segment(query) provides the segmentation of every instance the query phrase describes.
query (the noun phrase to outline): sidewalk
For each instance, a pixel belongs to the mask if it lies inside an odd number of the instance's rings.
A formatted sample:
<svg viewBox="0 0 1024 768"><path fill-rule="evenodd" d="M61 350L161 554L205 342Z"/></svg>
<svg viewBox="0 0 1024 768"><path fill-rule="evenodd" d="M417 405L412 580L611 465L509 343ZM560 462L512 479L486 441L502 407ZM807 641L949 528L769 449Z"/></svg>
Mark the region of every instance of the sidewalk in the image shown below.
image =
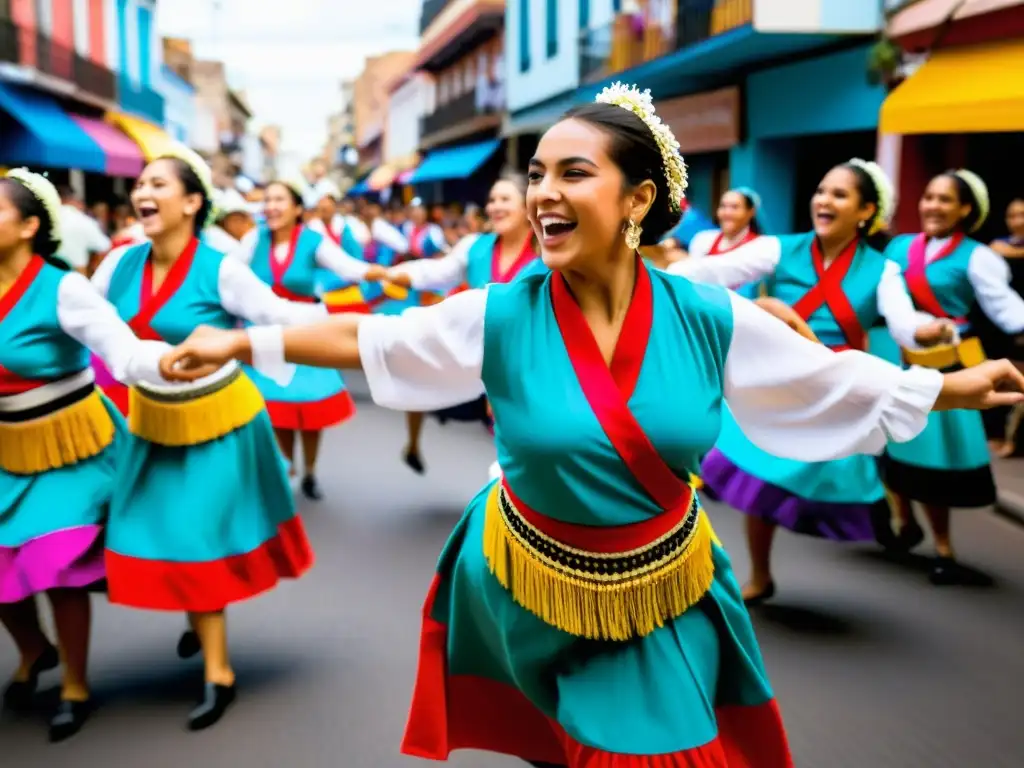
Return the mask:
<svg viewBox="0 0 1024 768"><path fill-rule="evenodd" d="M1024 525L1024 458L1015 458L1011 459L994 459L992 465L998 492L998 507L1000 512Z"/></svg>

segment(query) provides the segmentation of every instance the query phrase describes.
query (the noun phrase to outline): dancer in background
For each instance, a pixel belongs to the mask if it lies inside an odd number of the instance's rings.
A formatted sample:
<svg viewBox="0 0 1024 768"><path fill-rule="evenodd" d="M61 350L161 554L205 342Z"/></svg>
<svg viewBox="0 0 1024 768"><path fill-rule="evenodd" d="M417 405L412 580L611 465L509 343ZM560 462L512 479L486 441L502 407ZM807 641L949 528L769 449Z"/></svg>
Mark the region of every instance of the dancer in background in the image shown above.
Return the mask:
<svg viewBox="0 0 1024 768"><path fill-rule="evenodd" d="M694 280L728 286L763 281L766 295L782 302L823 344L836 351L867 349L867 331L884 317L892 334L908 347L939 341L942 332L915 311L904 286L898 265L881 257L875 239L893 214L893 192L891 183L877 164L854 160L834 168L824 177L810 202L814 231L785 237L763 236L720 256L679 261L668 269ZM752 573L743 591L744 600L753 604L773 597L776 585L770 563L775 533L779 525L797 533L844 541L887 541L891 516L875 458L857 454L829 461L809 462L775 456L754 442L727 412L715 447L702 462L701 477L709 493L747 515L746 526Z"/></svg>
<svg viewBox="0 0 1024 768"><path fill-rule="evenodd" d="M491 283L506 283L547 269L539 258L537 245L525 208L526 178L518 175L508 174L497 181L490 190L486 211L492 227L491 234L469 235L462 239L450 253L442 257L408 262L392 268L382 274L375 271L370 273L394 284L419 290L446 293L464 284L471 288L480 288ZM403 453L404 462L415 471L422 474L424 470L420 449L420 440L425 414L421 412L407 413L408 442ZM486 398L482 397L453 409L445 409L437 414L439 418L489 421Z"/></svg>
<svg viewBox="0 0 1024 768"><path fill-rule="evenodd" d="M442 229L438 224L433 223L428 220L427 210L420 198L414 198L408 208L408 218L402 228L402 232L409 244L408 256L413 259L432 258L448 251L449 247Z"/></svg>
<svg viewBox="0 0 1024 768"><path fill-rule="evenodd" d="M203 652L205 686L197 707L189 714L188 727L197 731L217 722L235 699L235 676L228 653L226 607L270 590L283 578L299 578L312 565L312 556L260 391L237 365L223 367L181 392L143 382L130 388L129 426L136 439L123 465L111 504L106 561L110 602L134 608L186 613ZM213 190L209 167L192 150L181 148L148 164L131 194L149 242L112 253L93 277L93 282L141 338L179 342L197 327L235 328L242 322L305 322L327 315L323 305L285 301L245 266L200 241L210 213ZM187 634L178 646L189 645Z"/></svg>
<svg viewBox="0 0 1024 768"><path fill-rule="evenodd" d="M104 579L103 528L125 450L130 448L123 418L97 390L89 360L92 349L125 381L160 381L157 364L167 345L139 341L110 305L99 296L86 279L53 257L62 244L60 197L46 178L19 168L0 180L0 618L18 648L21 663L3 693L3 707L20 713L30 710L40 674L63 663L60 704L50 723L49 740L62 741L79 732L91 709L87 673L91 618L89 588ZM60 649L59 658L41 626L35 596L45 593L51 605Z"/></svg>
<svg viewBox="0 0 1024 768"><path fill-rule="evenodd" d="M688 249L689 259L697 259L727 253L756 239L762 233L756 217L761 207L761 197L753 190L746 186L726 191L721 197L717 211L719 228L704 230L693 236Z"/></svg>
<svg viewBox="0 0 1024 768"><path fill-rule="evenodd" d="M782 768L793 766L779 712L730 565L685 477L717 436L724 402L765 449L804 461L824 461L859 451L880 451L889 437L906 440L922 429L931 408L988 407L1024 399L996 387L1024 388L1024 376L1003 360L947 376L920 369L904 370L857 351L839 355L808 341L740 296L645 268L635 249L655 242L677 221L687 176L672 133L655 115L649 94L615 85L598 96L601 103L574 109L543 136L530 163L529 214L551 273L471 291L397 317L342 315L306 328L211 331L195 335L161 362L164 375L189 381L232 358L255 359L288 373L284 362L365 369L375 402L402 410L433 410L489 393L504 476L473 499L445 548L424 612L419 675L402 751L422 758L444 760L456 749L481 749L571 768L737 765Z"/></svg>
<svg viewBox="0 0 1024 768"><path fill-rule="evenodd" d="M256 226L250 206L238 191L230 189L219 193L214 201L213 224L205 229L202 235L204 242L217 251L224 253L231 253L245 236Z"/></svg>
<svg viewBox="0 0 1024 768"><path fill-rule="evenodd" d="M345 253L331 239L302 224L302 186L278 181L268 185L265 210L267 222L247 236L232 255L250 266L258 277L273 288L274 293L289 300L313 304L318 302L317 274L319 269L329 270L344 281L357 282L364 278L370 265ZM311 501L324 498L316 474L322 430L349 420L355 414L355 405L339 372L303 367L287 387L283 387L256 371L249 371L265 401L282 453L295 473L295 434L300 436L304 465L301 491Z"/></svg>
<svg viewBox="0 0 1024 768"><path fill-rule="evenodd" d="M967 170L949 171L932 179L919 202L923 233L895 238L885 254L901 266L916 309L947 329L951 343L921 351L904 344L903 358L907 363L946 371L968 368L986 360L985 353L966 317L976 304L1001 331L1015 336L1024 332L1024 300L1010 285L1011 272L1003 258L969 236L983 225L990 211L988 189L979 177ZM957 564L951 540L950 507L979 508L996 503L996 492L981 414L966 410L953 410L930 416L926 429L911 442L889 446L884 464L886 485L894 496L899 529L896 546L902 550L918 546L924 535L913 514L911 502L921 504L931 529L937 554L929 577L935 585L958 584L969 574Z"/></svg>
<svg viewBox="0 0 1024 768"><path fill-rule="evenodd" d="M325 179L316 186L312 212L307 222L308 228L327 237L348 255L360 260L364 258L363 245L353 231L347 219L340 213L341 193L336 184ZM332 270L321 267L317 269L316 279L318 295L322 295L347 288L353 285L351 281L342 279Z"/></svg>

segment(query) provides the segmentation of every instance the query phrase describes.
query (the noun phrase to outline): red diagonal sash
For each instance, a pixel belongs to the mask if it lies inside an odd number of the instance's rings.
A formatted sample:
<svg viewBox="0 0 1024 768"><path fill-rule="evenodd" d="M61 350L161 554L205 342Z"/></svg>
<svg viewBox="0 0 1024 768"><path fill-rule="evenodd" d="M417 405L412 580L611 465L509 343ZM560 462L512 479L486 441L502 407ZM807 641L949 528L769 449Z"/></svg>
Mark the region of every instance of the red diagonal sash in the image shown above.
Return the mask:
<svg viewBox="0 0 1024 768"><path fill-rule="evenodd" d="M807 322L813 313L823 306L827 306L851 348L862 350L866 349L866 335L858 317L842 287L842 283L850 268L858 250L859 240L855 238L826 270L824 260L817 238L812 243L812 260L818 279L817 284L795 303L793 309Z"/></svg>
<svg viewBox="0 0 1024 768"><path fill-rule="evenodd" d="M912 240L908 253L908 265L904 276L910 294L917 308L926 312L937 318L947 318L962 322L964 318L951 318L935 295L927 278L926 270L929 263L926 257L927 236L923 232ZM934 263L951 255L960 245L965 237L962 233L955 234L930 263Z"/></svg>
<svg viewBox="0 0 1024 768"><path fill-rule="evenodd" d="M296 255L297 244L302 231L302 225L293 227L289 243L288 251L284 261L279 261L276 257L276 247L271 236L270 240L268 257L272 280L272 286L276 292L278 288L283 288L283 279L288 270L293 262Z"/></svg>
<svg viewBox="0 0 1024 768"><path fill-rule="evenodd" d="M610 365L606 365L597 343L581 310L574 300L562 275L556 272L551 279L552 303L559 330L583 393L609 440L632 475L663 510L677 510L688 505L692 497L689 485L675 474L656 450L629 409L628 402L634 391L646 351L653 320L653 295L650 276L638 258L636 286Z"/></svg>
<svg viewBox="0 0 1024 768"><path fill-rule="evenodd" d="M501 241L499 237L496 241L492 253L492 262L491 266L492 282L499 283L510 283L520 271L538 256L533 249L533 238L531 233L527 238L517 258L505 272L501 271L500 263L501 251Z"/></svg>
<svg viewBox="0 0 1024 768"><path fill-rule="evenodd" d="M411 255L418 258L423 256L425 252L425 243L428 232L428 225L421 225L413 228L409 238Z"/></svg>
<svg viewBox="0 0 1024 768"><path fill-rule="evenodd" d="M335 233L332 224L334 222L325 223L325 230L329 238L337 245L341 248L342 238L342 232ZM344 224L342 226L344 229Z"/></svg>
<svg viewBox="0 0 1024 768"><path fill-rule="evenodd" d="M760 235L748 229L747 234L738 242L726 248L721 248L721 244L724 238L724 233L720 231L713 243L707 255L711 256L724 254L736 249L756 239Z"/></svg>
<svg viewBox="0 0 1024 768"><path fill-rule="evenodd" d="M22 272L6 292L0 298L0 322L2 322L24 295L42 269L45 263L43 259L37 256L33 256Z"/></svg>
<svg viewBox="0 0 1024 768"><path fill-rule="evenodd" d="M153 287L153 268L151 251L145 258L141 282L139 305L139 312L127 323L139 339L163 341L157 332L152 328L151 323L156 314L160 311L182 286L191 268L199 243L198 239L193 238L180 256L169 269L158 290L154 294Z"/></svg>

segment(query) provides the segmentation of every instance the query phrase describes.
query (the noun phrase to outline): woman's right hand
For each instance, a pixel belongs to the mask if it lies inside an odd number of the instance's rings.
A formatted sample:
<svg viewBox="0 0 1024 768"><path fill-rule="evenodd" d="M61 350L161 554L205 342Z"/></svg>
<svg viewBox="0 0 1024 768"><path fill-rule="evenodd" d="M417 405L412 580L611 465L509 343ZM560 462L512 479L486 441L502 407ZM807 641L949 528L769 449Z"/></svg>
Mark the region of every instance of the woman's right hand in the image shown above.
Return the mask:
<svg viewBox="0 0 1024 768"><path fill-rule="evenodd" d="M214 373L230 361L240 359L246 355L250 347L247 333L242 330L222 330L204 326L200 326L182 343L165 354L160 361L160 374L167 381L189 382L198 380Z"/></svg>
<svg viewBox="0 0 1024 768"><path fill-rule="evenodd" d="M915 341L923 347L929 347L941 344L950 344L954 342L956 333L956 326L948 320L936 320L918 327L915 333Z"/></svg>
<svg viewBox="0 0 1024 768"><path fill-rule="evenodd" d="M397 286L408 288L412 288L412 278L408 273L403 270L393 268L386 270L385 275L382 279L383 280Z"/></svg>
<svg viewBox="0 0 1024 768"><path fill-rule="evenodd" d="M379 282L386 279L388 271L387 269L379 265L374 264L369 267L365 274L363 279L368 282Z"/></svg>

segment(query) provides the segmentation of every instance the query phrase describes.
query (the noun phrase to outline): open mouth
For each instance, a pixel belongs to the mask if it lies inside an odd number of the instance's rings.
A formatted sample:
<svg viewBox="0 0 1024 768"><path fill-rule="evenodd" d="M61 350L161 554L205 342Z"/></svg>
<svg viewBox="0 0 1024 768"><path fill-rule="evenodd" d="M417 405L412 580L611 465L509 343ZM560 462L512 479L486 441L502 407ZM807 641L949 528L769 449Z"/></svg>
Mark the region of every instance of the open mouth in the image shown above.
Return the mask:
<svg viewBox="0 0 1024 768"><path fill-rule="evenodd" d="M540 218L540 222L542 231L542 235L545 245L551 245L559 243L570 236L577 226L577 222L571 221L563 217L557 216L545 216Z"/></svg>
<svg viewBox="0 0 1024 768"><path fill-rule="evenodd" d="M835 214L831 212L824 211L820 211L815 214L815 221L822 224L830 224L835 221Z"/></svg>
<svg viewBox="0 0 1024 768"><path fill-rule="evenodd" d="M157 206L153 204L142 204L138 206L137 211L140 220L144 225L148 222L156 220L158 216L159 210Z"/></svg>

